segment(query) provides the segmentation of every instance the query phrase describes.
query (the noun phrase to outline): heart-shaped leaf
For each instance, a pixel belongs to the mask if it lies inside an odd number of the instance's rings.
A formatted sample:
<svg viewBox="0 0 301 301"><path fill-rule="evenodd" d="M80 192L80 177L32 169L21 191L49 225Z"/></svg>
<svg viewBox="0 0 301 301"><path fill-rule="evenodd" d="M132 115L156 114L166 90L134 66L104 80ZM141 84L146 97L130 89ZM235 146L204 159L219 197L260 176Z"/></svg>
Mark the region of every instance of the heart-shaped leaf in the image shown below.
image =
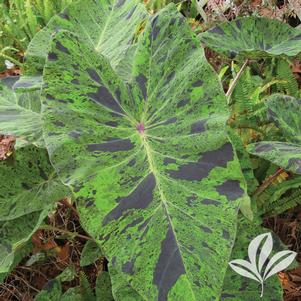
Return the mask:
<svg viewBox="0 0 301 301"><path fill-rule="evenodd" d="M114 72L107 59L96 51L89 43L68 32L58 33L53 41L44 72L44 126L46 143L52 161L64 182L72 188L76 197L82 223L88 232L101 241L104 252L116 274L112 278L113 286L117 287L119 281L128 283L143 300L209 300L219 298L221 288L236 229L237 212L241 198L246 196L245 185L236 156L227 135L225 124L228 118L225 96L217 77L205 58L203 49L199 48L197 39L174 5L170 5L152 18L147 25L133 58L134 64L131 77L125 82Z"/></svg>
<svg viewBox="0 0 301 301"><path fill-rule="evenodd" d="M215 27L205 32L200 34L201 41L207 46L218 52L224 53L230 57L234 57L238 54L247 58L285 55L288 56L294 56L301 52L301 31L275 19L271 19L260 17L251 17L238 18L230 22L226 22Z"/></svg>
<svg viewBox="0 0 301 301"><path fill-rule="evenodd" d="M22 93L18 95L10 88L0 85L0 132L4 134L16 136L17 138L17 148L24 145L32 143L40 146L44 146L44 142L42 136L42 122L40 112L41 109L40 96L39 92Z"/></svg>
<svg viewBox="0 0 301 301"><path fill-rule="evenodd" d="M7 160L0 163L0 221L5 221L12 220L24 215L37 211L41 211L47 206L52 206L54 202L58 201L70 194L68 187L64 186L58 178L49 161L46 150L37 148L33 146L28 146L17 151L15 156Z"/></svg>
<svg viewBox="0 0 301 301"><path fill-rule="evenodd" d="M297 144L283 142L271 141L261 141L263 142L254 143L247 146L248 152L254 155L261 157L286 170L297 174L301 174L301 145Z"/></svg>
<svg viewBox="0 0 301 301"><path fill-rule="evenodd" d="M297 174L301 174L301 120L300 116L301 112L301 103L299 99L285 95L277 94L268 98L266 102L268 118L280 129L286 140L292 142L292 143L276 141L264 141L248 145L247 149L250 153L265 159L287 170Z"/></svg>
<svg viewBox="0 0 301 301"><path fill-rule="evenodd" d="M42 73L52 37L58 30L67 30L78 36L82 41L107 57L110 61L113 68L121 74L126 74L131 65L132 54L135 42L135 37L139 32L140 28L147 17L147 12L143 4L136 0L107 0L103 1L99 0L88 0L84 1L76 1L70 5L60 14L52 18L46 27L36 34L30 43L26 52L25 57L26 57L24 75L14 87L18 89L39 89L42 82Z"/></svg>
<svg viewBox="0 0 301 301"><path fill-rule="evenodd" d="M268 109L267 113L270 120L274 122L277 127L281 130L284 136L288 141L301 144L301 100L287 95L276 94L269 97L266 101L266 105Z"/></svg>
<svg viewBox="0 0 301 301"><path fill-rule="evenodd" d="M93 263L100 258L104 256L103 255L101 250L99 246L95 241L91 240L90 240L88 241L87 241L82 251L80 261L80 265L81 267L89 265Z"/></svg>
<svg viewBox="0 0 301 301"><path fill-rule="evenodd" d="M109 273L110 272L102 271L100 275L97 277L96 286L96 301L100 301L104 300L109 301L114 301L112 294L112 292L111 281Z"/></svg>
<svg viewBox="0 0 301 301"><path fill-rule="evenodd" d="M14 254L23 244L29 240L31 236L38 228L48 214L53 208L54 203L70 194L68 187L64 186L57 177L55 172L50 164L46 150L37 148L32 146L28 146L18 150L16 154L5 161L0 162L0 239L0 273L4 273L8 271L14 260Z"/></svg>

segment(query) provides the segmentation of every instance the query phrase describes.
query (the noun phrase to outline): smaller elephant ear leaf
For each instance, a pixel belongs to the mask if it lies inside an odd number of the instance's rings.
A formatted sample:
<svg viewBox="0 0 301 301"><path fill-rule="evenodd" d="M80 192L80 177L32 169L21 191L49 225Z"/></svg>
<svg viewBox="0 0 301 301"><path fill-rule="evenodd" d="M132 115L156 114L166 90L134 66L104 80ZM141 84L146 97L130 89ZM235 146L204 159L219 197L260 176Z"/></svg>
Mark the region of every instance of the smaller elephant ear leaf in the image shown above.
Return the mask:
<svg viewBox="0 0 301 301"><path fill-rule="evenodd" d="M64 186L58 178L50 163L46 149L40 149L33 146L28 146L17 150L15 155L4 161L0 162L0 221L5 221L12 220L36 211L40 211L47 207L52 207L54 203L70 194L68 187Z"/></svg>
<svg viewBox="0 0 301 301"><path fill-rule="evenodd" d="M50 164L46 149L40 149L33 146L28 146L18 150L15 154L5 161L0 162L0 235L1 239L0 244L0 273L6 273L9 269L14 260L14 255L24 243L28 241L32 235L38 228L51 210L52 210L55 202L69 195L69 189L59 181L54 170Z"/></svg>
<svg viewBox="0 0 301 301"><path fill-rule="evenodd" d="M256 17L252 16L250 17L238 18L230 22L226 22L200 34L201 41L208 47L214 50L225 54L231 57L238 55L248 58L256 57L281 56L279 55L294 56L301 52L301 30L293 28L289 25L281 22L275 19L270 19L262 17Z"/></svg>
<svg viewBox="0 0 301 301"><path fill-rule="evenodd" d="M99 246L95 241L91 240L90 240L88 241L87 241L82 251L80 261L80 266L85 266L89 265L93 263L100 258L103 257L102 251L101 250Z"/></svg>
<svg viewBox="0 0 301 301"><path fill-rule="evenodd" d="M301 175L301 144L295 144L283 142L271 141L261 141L263 142L254 143L247 146L247 151L252 154L267 160L280 167L286 170Z"/></svg>
<svg viewBox="0 0 301 301"><path fill-rule="evenodd" d="M226 131L227 112L225 96L217 76L207 61L197 39L184 19L178 12L175 5L171 4L152 17L139 39L133 62L132 76L126 82L118 76L107 59L96 51L88 41L83 41L70 32L60 32L54 38L44 71L43 105L44 127L44 136L51 160L63 181L72 188L75 195L83 226L94 238L99 240L109 263L109 269L116 272L112 277L114 299L117 295L115 288L121 286L125 291L127 282L132 289L129 294L145 300L212 300L219 299L222 284L235 235L238 209L242 198L246 196L245 185L238 161Z"/></svg>
<svg viewBox="0 0 301 301"><path fill-rule="evenodd" d="M62 299L62 291L61 282L58 280L55 279L48 281L46 285L43 288L36 296L34 300L37 301L57 301Z"/></svg>
<svg viewBox="0 0 301 301"><path fill-rule="evenodd" d="M44 29L36 34L30 43L26 52L25 69L23 75L20 80L14 87L18 89L39 89L41 86L43 69L49 50L51 41L55 33L62 30L67 30L80 38L83 42L88 44L98 52L106 56L110 61L113 67L119 74L128 76L128 70L131 65L131 60L135 45L136 35L148 15L144 5L137 0L86 0L84 1L76 1L68 6L63 12L53 17Z"/></svg>
<svg viewBox="0 0 301 301"><path fill-rule="evenodd" d="M0 246L0 271L1 277L6 274L16 265L19 254L28 255L23 253L25 243L29 241L31 237L38 228L49 213L49 208L44 210L31 213L17 218L12 220L4 221L0 221L0 239L1 237Z"/></svg>
<svg viewBox="0 0 301 301"><path fill-rule="evenodd" d="M301 99L297 99L293 97L279 94L275 94L266 99L266 105L268 109L267 113L270 120L274 122L276 126L280 129L286 139L291 142L301 144Z"/></svg>
<svg viewBox="0 0 301 301"><path fill-rule="evenodd" d="M0 85L0 133L8 135L12 135L17 137L17 142L16 146L17 148L31 143L41 147L45 146L42 136L42 123L40 111L41 110L40 97L38 92L32 92L16 94L13 90L7 87Z"/></svg>
<svg viewBox="0 0 301 301"><path fill-rule="evenodd" d="M264 141L248 145L247 149L249 153L265 159L277 165L286 170L297 174L301 174L301 120L300 116L301 112L301 100L285 95L276 94L268 98L266 102L268 118L273 122L274 122L288 142Z"/></svg>
<svg viewBox="0 0 301 301"><path fill-rule="evenodd" d="M96 289L96 301L103 301L101 300L110 301L114 301L114 299L112 295L112 288L110 276L109 272L103 271L102 271L100 275L97 277L96 286L95 291Z"/></svg>

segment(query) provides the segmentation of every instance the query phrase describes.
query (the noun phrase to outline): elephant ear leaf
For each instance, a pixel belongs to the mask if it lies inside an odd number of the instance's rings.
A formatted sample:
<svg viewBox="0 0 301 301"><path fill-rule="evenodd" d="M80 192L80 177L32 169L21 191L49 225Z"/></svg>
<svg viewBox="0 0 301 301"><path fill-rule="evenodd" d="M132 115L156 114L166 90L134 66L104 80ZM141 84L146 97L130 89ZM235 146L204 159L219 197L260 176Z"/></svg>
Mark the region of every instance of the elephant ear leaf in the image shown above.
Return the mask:
<svg viewBox="0 0 301 301"><path fill-rule="evenodd" d="M200 34L201 41L208 47L214 50L225 54L231 57L238 55L249 58L256 57L264 57L285 55L288 56L294 56L301 52L301 31L275 19L271 19L251 16L251 17L238 18L230 22L226 22Z"/></svg>
<svg viewBox="0 0 301 301"><path fill-rule="evenodd" d="M269 97L266 101L266 105L268 109L268 116L270 120L274 122L276 126L280 129L286 139L291 142L301 144L301 100L287 95L276 94Z"/></svg>
<svg viewBox="0 0 301 301"><path fill-rule="evenodd" d="M134 55L131 82L125 82L115 73L108 60L97 52L91 44L68 32L58 33L53 41L44 71L43 108L45 140L52 161L62 180L71 187L75 195L83 226L94 238L99 240L105 255L115 273L112 279L114 293L120 281L125 288L125 281L134 289L131 293L144 300L218 300L235 236L237 213L241 199L246 196L245 185L238 161L227 135L225 125L228 118L224 93L215 73L206 60L198 40L172 3L152 17L138 43L138 48Z"/></svg>
<svg viewBox="0 0 301 301"><path fill-rule="evenodd" d="M17 148L31 143L41 147L45 145L42 136L42 123L40 111L41 110L40 97L39 93L35 92L28 92L17 94L11 89L5 86L0 86L0 132L7 135L12 135L17 137Z"/></svg>
<svg viewBox="0 0 301 301"><path fill-rule="evenodd" d="M252 154L265 159L277 165L286 170L297 174L301 174L301 123L300 119L301 109L301 101L293 97L285 95L276 94L268 98L266 102L268 118L279 128L285 138L291 142L268 141L264 141L248 145L247 150Z"/></svg>
<svg viewBox="0 0 301 301"><path fill-rule="evenodd" d="M69 189L60 182L57 177L55 172L50 164L46 149L39 149L33 146L28 146L18 150L15 155L4 161L0 162L0 235L1 239L0 248L0 273L6 273L9 269L14 260L14 253L19 250L22 245L29 240L32 235L43 221L47 215L53 208L55 202L69 195Z"/></svg>
<svg viewBox="0 0 301 301"><path fill-rule="evenodd" d="M81 267L90 265L91 264L92 264L100 258L104 256L103 255L101 250L96 242L92 240L90 241L91 240L87 241L82 251L80 261L80 265Z"/></svg>
<svg viewBox="0 0 301 301"><path fill-rule="evenodd" d="M298 144L289 143L285 142L269 141L263 141L261 142L254 143L247 146L247 151L252 154L267 160L280 167L286 170L297 174L301 174L301 146Z"/></svg>
<svg viewBox="0 0 301 301"><path fill-rule="evenodd" d="M26 52L25 57L26 57L24 74L15 87L19 89L36 89L41 87L43 69L53 35L58 31L63 30L67 30L78 36L83 42L88 44L98 52L106 56L110 61L114 69L123 74L128 74L127 70L131 64L132 50L139 28L147 17L147 12L143 4L136 0L89 0L85 1L76 1L68 6L62 13L53 17L45 28L36 34L30 43Z"/></svg>
<svg viewBox="0 0 301 301"><path fill-rule="evenodd" d="M109 301L114 301L114 299L112 295L112 291L110 275L109 272L103 271L102 271L100 275L97 277L96 284L96 301L100 301L104 300Z"/></svg>

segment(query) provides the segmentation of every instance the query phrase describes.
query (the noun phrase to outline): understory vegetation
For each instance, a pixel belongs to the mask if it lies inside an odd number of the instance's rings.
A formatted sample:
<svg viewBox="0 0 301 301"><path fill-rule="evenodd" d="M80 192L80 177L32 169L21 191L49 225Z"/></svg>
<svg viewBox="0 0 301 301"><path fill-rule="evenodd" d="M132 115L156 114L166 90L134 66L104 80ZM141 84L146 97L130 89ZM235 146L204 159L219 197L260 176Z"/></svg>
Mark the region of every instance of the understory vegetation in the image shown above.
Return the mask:
<svg viewBox="0 0 301 301"><path fill-rule="evenodd" d="M267 1L263 0L235 1L220 0L196 1L83 0L76 1L0 0L0 253L0 300L49 300L142 301L279 300L292 301L300 299L301 189L301 27L301 6L298 1ZM258 248L265 248L272 239L275 248L254 255L255 271L249 265L246 269L239 259L252 260L252 252L248 247L253 238L269 232L273 233ZM291 256L290 272L280 263L285 255ZM245 270L251 280L235 272ZM234 269L228 262L241 262ZM280 253L277 263L270 258Z"/></svg>

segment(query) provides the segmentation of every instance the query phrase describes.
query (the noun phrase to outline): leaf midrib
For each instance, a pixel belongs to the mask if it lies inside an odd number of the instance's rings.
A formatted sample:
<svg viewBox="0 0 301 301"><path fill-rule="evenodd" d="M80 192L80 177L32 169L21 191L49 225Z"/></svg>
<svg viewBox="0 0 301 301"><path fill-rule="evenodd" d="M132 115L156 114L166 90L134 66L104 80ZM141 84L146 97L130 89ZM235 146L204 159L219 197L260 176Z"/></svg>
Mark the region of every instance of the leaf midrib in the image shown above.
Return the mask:
<svg viewBox="0 0 301 301"><path fill-rule="evenodd" d="M145 134L141 134L143 135L140 135L141 138L141 142L145 150L146 155L149 166L150 172L152 172L155 178L156 184L156 186L159 192L162 205L169 224L171 228L178 248L182 263L184 267L186 272L186 267L184 259L183 259L179 241L178 241L176 233L174 229L173 224L168 211L168 207L167 202L168 202L165 197L164 193L161 187L160 180L160 174L156 167L156 166L153 159L153 152L147 140L147 136ZM189 287L191 291L195 301L197 300L195 296L195 294L191 286L192 285L189 285ZM187 278L187 282L190 284L190 281L189 281L187 273L184 274Z"/></svg>
<svg viewBox="0 0 301 301"><path fill-rule="evenodd" d="M103 41L104 35L107 29L108 25L110 22L112 18L112 15L114 11L116 4L117 1L115 0L112 7L110 12L108 16L104 27L101 33L97 44L95 48L96 52L100 52L100 48Z"/></svg>

